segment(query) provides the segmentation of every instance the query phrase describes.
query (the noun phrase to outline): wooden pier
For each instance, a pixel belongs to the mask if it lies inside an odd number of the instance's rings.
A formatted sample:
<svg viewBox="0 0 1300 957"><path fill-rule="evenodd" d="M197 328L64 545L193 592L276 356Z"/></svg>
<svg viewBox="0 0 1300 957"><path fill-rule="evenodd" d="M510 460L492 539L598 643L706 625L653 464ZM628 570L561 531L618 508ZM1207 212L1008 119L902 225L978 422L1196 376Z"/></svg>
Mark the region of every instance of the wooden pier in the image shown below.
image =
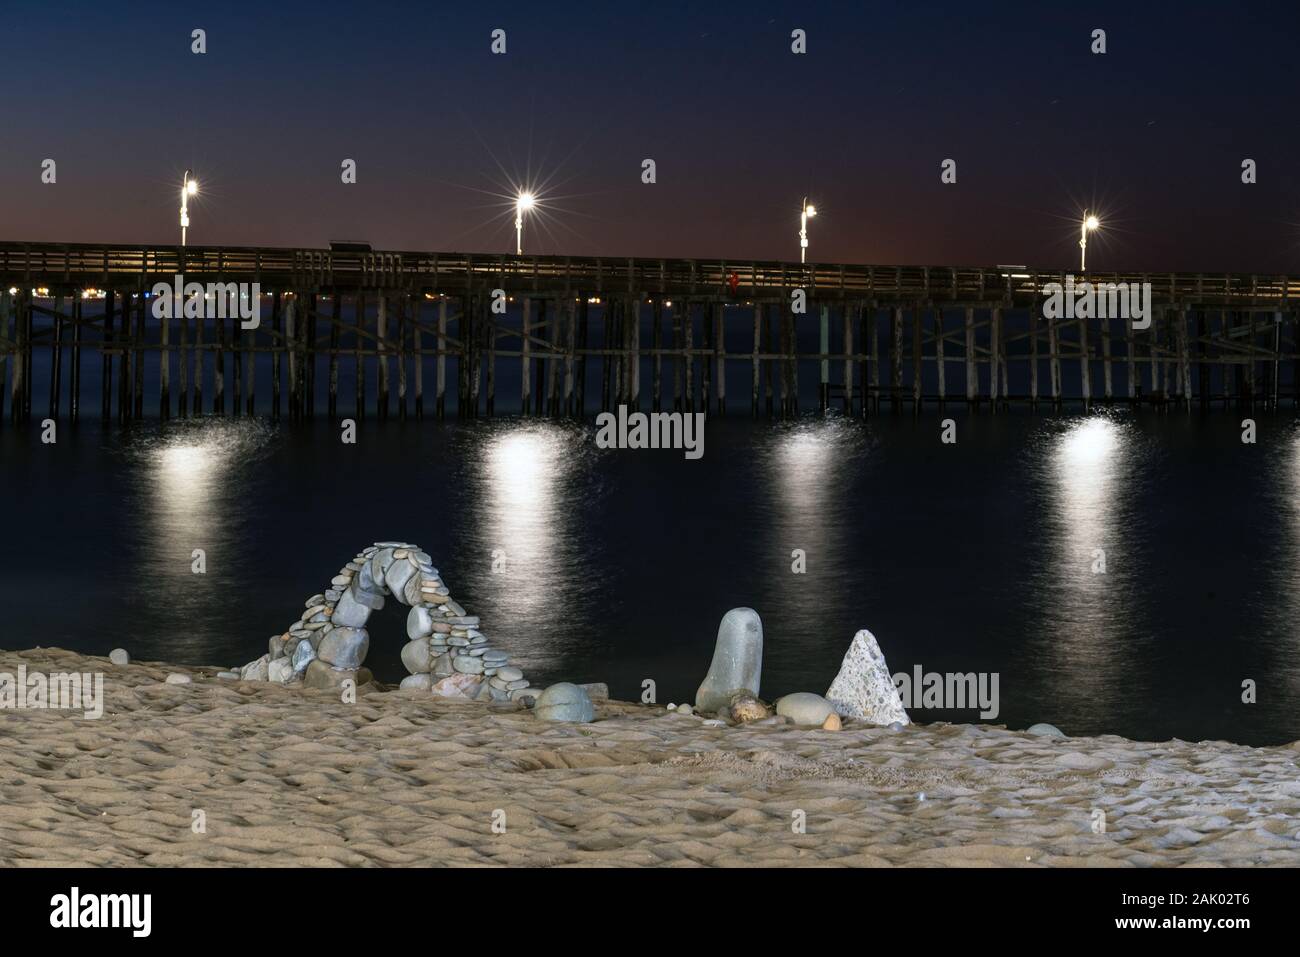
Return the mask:
<svg viewBox="0 0 1300 957"><path fill-rule="evenodd" d="M800 376L815 376L817 408L861 415L961 402L995 412L1017 402L1050 407L1123 403L1169 410L1232 404L1270 408L1300 399L1300 276L1199 273L1087 273L1090 283L1151 284L1151 327L1137 330L1124 318L1044 319L1043 296L1067 274L1018 266L938 267L226 247L156 247L0 242L0 421L84 418L83 355L100 362L99 416L106 421L208 414L309 418L324 410L330 418L479 416L517 407L524 415L578 416L623 405L657 411L736 412L748 403L750 415L794 415L800 411ZM261 325L243 329L238 317L157 320L148 292L179 275L188 283L260 283ZM505 369L517 370L518 401L497 394ZM47 394L32 408L37 370ZM338 395L344 374L353 382L350 398Z"/></svg>

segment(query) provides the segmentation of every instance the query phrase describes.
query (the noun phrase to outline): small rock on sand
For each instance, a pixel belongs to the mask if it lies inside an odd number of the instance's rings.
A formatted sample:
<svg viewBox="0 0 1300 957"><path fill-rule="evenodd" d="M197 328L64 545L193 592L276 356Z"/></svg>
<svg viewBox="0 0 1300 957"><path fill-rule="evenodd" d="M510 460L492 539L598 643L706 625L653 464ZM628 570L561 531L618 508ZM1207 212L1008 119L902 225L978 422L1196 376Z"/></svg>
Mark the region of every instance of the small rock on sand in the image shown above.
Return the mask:
<svg viewBox="0 0 1300 957"><path fill-rule="evenodd" d="M172 673L167 676L164 683L171 684L190 684L192 680L190 676L178 673Z"/></svg>
<svg viewBox="0 0 1300 957"><path fill-rule="evenodd" d="M115 665L124 666L130 664L130 655L125 649L117 648L111 651L109 655L109 661Z"/></svg>
<svg viewBox="0 0 1300 957"><path fill-rule="evenodd" d="M1067 737L1061 730L1048 723L1037 723L1027 728L1026 733L1044 737L1061 738Z"/></svg>
<svg viewBox="0 0 1300 957"><path fill-rule="evenodd" d="M842 722L838 714L830 713L821 726L823 730L832 731L838 731L842 729Z"/></svg>
<svg viewBox="0 0 1300 957"><path fill-rule="evenodd" d="M567 682L561 682L548 687L537 697L534 710L539 719L553 721L561 721L585 723L594 720L594 709L591 699L583 688Z"/></svg>
<svg viewBox="0 0 1300 957"><path fill-rule="evenodd" d="M772 713L768 706L754 695L747 692L741 692L732 696L728 704L728 712L732 720L738 723L746 723L760 720L770 717Z"/></svg>
<svg viewBox="0 0 1300 957"><path fill-rule="evenodd" d="M807 726L822 726L829 716L835 714L834 708L828 700L817 694L806 692L797 692L778 699L775 704L776 713L791 718L796 725Z"/></svg>
<svg viewBox="0 0 1300 957"><path fill-rule="evenodd" d="M269 655L263 655L262 657L244 666L240 670L240 675L243 680L255 680L264 681L268 680Z"/></svg>

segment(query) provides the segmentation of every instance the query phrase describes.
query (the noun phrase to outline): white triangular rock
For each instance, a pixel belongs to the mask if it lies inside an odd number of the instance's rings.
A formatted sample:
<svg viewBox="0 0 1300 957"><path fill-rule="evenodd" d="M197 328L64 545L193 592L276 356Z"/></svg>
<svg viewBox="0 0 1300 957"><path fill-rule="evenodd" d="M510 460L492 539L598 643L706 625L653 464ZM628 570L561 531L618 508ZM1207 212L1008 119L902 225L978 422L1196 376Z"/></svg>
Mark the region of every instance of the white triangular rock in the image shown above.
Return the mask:
<svg viewBox="0 0 1300 957"><path fill-rule="evenodd" d="M885 726L895 723L906 725L910 722L876 639L867 629L858 631L845 655L840 669L825 696L841 716L859 718L876 725Z"/></svg>

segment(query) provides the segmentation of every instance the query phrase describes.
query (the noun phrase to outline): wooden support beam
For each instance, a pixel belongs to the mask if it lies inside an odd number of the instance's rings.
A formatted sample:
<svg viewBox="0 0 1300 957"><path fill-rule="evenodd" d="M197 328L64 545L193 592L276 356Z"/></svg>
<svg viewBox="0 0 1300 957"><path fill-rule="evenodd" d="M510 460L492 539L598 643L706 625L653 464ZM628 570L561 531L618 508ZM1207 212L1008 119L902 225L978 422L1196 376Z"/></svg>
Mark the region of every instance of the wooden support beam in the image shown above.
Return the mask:
<svg viewBox="0 0 1300 957"><path fill-rule="evenodd" d="M844 416L853 416L853 387L854 373L853 350L853 316L854 308L851 303L845 302L842 307L843 364L842 383L842 403Z"/></svg>
<svg viewBox="0 0 1300 957"><path fill-rule="evenodd" d="M389 294L380 291L377 303L377 360L378 371L377 417L380 422L387 420L389 409L389 381L390 375L388 347Z"/></svg>
<svg viewBox="0 0 1300 957"><path fill-rule="evenodd" d="M7 355L0 355L0 421L3 421L6 397L6 386L12 387L15 366L20 357L15 344L12 348L6 349ZM10 328L14 312L13 295L6 289L0 289L0 342L10 343Z"/></svg>
<svg viewBox="0 0 1300 957"><path fill-rule="evenodd" d="M281 391L282 387L281 364L281 346L282 338L280 334L284 309L288 297L282 298L281 291L275 291L272 298L272 323L273 339L271 360L272 366L272 419L278 421L281 414Z"/></svg>
<svg viewBox="0 0 1300 957"><path fill-rule="evenodd" d="M571 297L566 297L564 315L566 328L565 343L565 361L563 395L563 412L566 417L574 416L575 374L575 361L578 303ZM655 321L656 325L655 344L656 355L655 359L654 408L657 412L660 404L660 375L658 349L658 338L661 315L660 303L656 300L655 309Z"/></svg>
<svg viewBox="0 0 1300 957"><path fill-rule="evenodd" d="M935 352L936 362L938 396L940 409L944 408L946 400L945 337L942 306L933 306L934 320Z"/></svg>
<svg viewBox="0 0 1300 957"><path fill-rule="evenodd" d="M579 321L577 327L577 349L581 350L576 361L576 378L575 411L578 418L585 418L586 405L585 400L585 391L587 379L587 361L586 352L589 340L590 325L589 295L582 294L579 306Z"/></svg>
<svg viewBox="0 0 1300 957"><path fill-rule="evenodd" d="M103 422L111 422L112 396L112 356L107 350L112 348L113 327L116 301L116 293L112 288L105 290L103 325L101 335L101 418Z"/></svg>
<svg viewBox="0 0 1300 957"><path fill-rule="evenodd" d="M63 320L62 315L62 296L57 296L54 301L52 321L51 356L51 366L49 386L48 411L47 416L57 421L59 416L61 391L62 341Z"/></svg>
<svg viewBox="0 0 1300 957"><path fill-rule="evenodd" d="M974 307L967 306L965 310L964 321L965 342L966 396L968 404L974 406L978 401L978 372L976 350Z"/></svg>
<svg viewBox="0 0 1300 957"><path fill-rule="evenodd" d="M435 412L437 419L442 420L445 414L446 360L447 320L447 297L441 296L439 302L437 325L437 349L435 369Z"/></svg>
<svg viewBox="0 0 1300 957"><path fill-rule="evenodd" d="M720 416L726 416L726 375L725 316L726 302L719 302L717 306L714 342L716 367L715 378L716 403L717 411Z"/></svg>
<svg viewBox="0 0 1300 957"><path fill-rule="evenodd" d="M653 356L652 371L652 411L659 412L662 406L662 326L663 318L662 307L663 299L655 298L652 309L652 325L651 348Z"/></svg>
<svg viewBox="0 0 1300 957"><path fill-rule="evenodd" d="M531 322L532 302L530 298L524 297L522 304L521 335L521 413L525 416L530 415L531 399L531 341L532 333ZM605 328L608 329L608 321Z"/></svg>
<svg viewBox="0 0 1300 957"><path fill-rule="evenodd" d="M1080 355L1081 392L1084 409L1088 410L1091 406L1091 381L1090 354L1088 338L1088 319L1082 318L1078 319Z"/></svg>
<svg viewBox="0 0 1300 957"><path fill-rule="evenodd" d="M362 338L364 333L367 307L365 294L360 292L356 296L354 307L354 367L355 373L354 396L354 417L357 422L363 421L365 414L365 363L362 351Z"/></svg>
<svg viewBox="0 0 1300 957"><path fill-rule="evenodd" d="M1001 308L994 307L990 314L989 376L989 389L990 411L996 413L998 409L999 387L999 368L1001 329Z"/></svg>
<svg viewBox="0 0 1300 957"><path fill-rule="evenodd" d="M219 415L225 415L225 360L226 338L225 321L217 317L214 321L215 330L214 381L214 404L213 411ZM124 307L129 310L130 304L130 295L124 295Z"/></svg>
<svg viewBox="0 0 1300 957"><path fill-rule="evenodd" d="M69 419L74 423L78 421L80 409L81 373L81 352L83 313L83 301L79 290L74 290L72 304L73 317L71 359L71 376L69 400ZM2 385L0 387L0 396L3 392Z"/></svg>
<svg viewBox="0 0 1300 957"><path fill-rule="evenodd" d="M700 367L701 395L700 410L706 413L709 411L711 398L712 354L713 329L715 324L715 316L717 305L712 302L706 302L701 316L701 356Z"/></svg>
<svg viewBox="0 0 1300 957"><path fill-rule="evenodd" d="M891 334L891 366L890 370L891 410L897 414L901 399L903 359L903 310L901 306L896 306L892 311Z"/></svg>
<svg viewBox="0 0 1300 957"><path fill-rule="evenodd" d="M1191 385L1188 340L1188 317L1185 309L1179 309L1177 320L1177 348L1180 373L1180 386L1184 409L1190 411L1192 390Z"/></svg>
<svg viewBox="0 0 1300 957"><path fill-rule="evenodd" d="M1058 410L1061 404L1060 331L1058 321L1055 317L1049 315L1047 319L1048 325L1049 371L1051 391L1052 406L1054 410Z"/></svg>
<svg viewBox="0 0 1300 957"><path fill-rule="evenodd" d="M1103 396L1105 404L1110 405L1113 399L1112 351L1110 327L1112 320L1108 315L1100 320L1100 329L1103 370Z"/></svg>
<svg viewBox="0 0 1300 957"><path fill-rule="evenodd" d="M923 309L920 303L913 305L912 340L912 387L913 409L915 413L919 413L922 407L923 389L923 375L922 371L923 353Z"/></svg>
<svg viewBox="0 0 1300 957"><path fill-rule="evenodd" d="M1029 369L1031 409L1037 410L1039 394L1039 368L1038 335L1039 306L1035 303L1030 308L1028 313L1029 345Z"/></svg>

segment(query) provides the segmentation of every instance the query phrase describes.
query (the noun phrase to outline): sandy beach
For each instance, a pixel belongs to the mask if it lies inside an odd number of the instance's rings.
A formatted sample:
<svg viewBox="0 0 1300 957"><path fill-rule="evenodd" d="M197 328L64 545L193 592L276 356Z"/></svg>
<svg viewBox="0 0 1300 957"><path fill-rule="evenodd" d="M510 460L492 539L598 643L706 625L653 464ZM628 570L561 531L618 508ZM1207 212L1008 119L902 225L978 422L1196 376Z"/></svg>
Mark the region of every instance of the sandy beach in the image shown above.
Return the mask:
<svg viewBox="0 0 1300 957"><path fill-rule="evenodd" d="M103 672L106 699L102 718L55 710L0 710L0 865L257 866L595 865L600 866L1087 866L1300 865L1300 744L1257 749L1218 742L1136 742L1112 736L1054 739L989 726L913 725L896 731L849 722L838 732L769 725L716 728L658 706L598 700L596 722L580 725L544 722L512 703L453 702L421 692L366 689L349 705L330 692L215 678L218 669L144 663L123 666L57 649L0 652L0 672ZM163 682L173 672L192 676L190 685Z"/></svg>

